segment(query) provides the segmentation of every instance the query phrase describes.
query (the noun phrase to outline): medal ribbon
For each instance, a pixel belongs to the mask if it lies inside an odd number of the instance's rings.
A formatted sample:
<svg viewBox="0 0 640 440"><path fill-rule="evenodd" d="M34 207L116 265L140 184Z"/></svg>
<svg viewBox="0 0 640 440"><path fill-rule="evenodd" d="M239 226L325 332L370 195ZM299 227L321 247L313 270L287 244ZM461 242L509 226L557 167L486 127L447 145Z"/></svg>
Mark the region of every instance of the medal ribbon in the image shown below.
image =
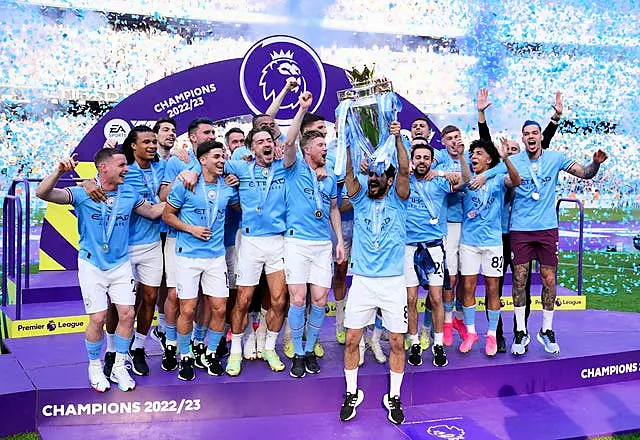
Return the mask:
<svg viewBox="0 0 640 440"><path fill-rule="evenodd" d="M307 167L310 171L311 177L313 184L313 188L316 207L316 210L322 212L322 198L320 192L320 187L315 170L311 169L311 167L307 165Z"/></svg>
<svg viewBox="0 0 640 440"><path fill-rule="evenodd" d="M219 204L221 185L221 178L219 175L217 179L216 193L213 212L209 207L209 200L204 178L205 177L201 176L201 186L203 194L205 204L206 226L208 228L211 230L215 222L217 217Z"/></svg>
<svg viewBox="0 0 640 440"><path fill-rule="evenodd" d="M418 182L418 181L413 174L411 177L414 181L415 185L419 195L422 199L429 214L431 219L435 219L438 218L437 214L433 205L433 202L427 191L425 191L425 187L429 182Z"/></svg>
<svg viewBox="0 0 640 440"><path fill-rule="evenodd" d="M374 242L379 244L379 240L382 226L382 222L384 215L386 204L386 197L380 202L374 202L372 205L372 226L374 238Z"/></svg>
<svg viewBox="0 0 640 440"><path fill-rule="evenodd" d="M536 188L536 191L539 195L541 192L541 187L540 182L538 179L537 173L534 169L533 164L530 164L528 168L532 179ZM541 168L540 157L537 164L536 165L536 170L540 170Z"/></svg>
<svg viewBox="0 0 640 440"><path fill-rule="evenodd" d="M249 172L251 180L254 185L258 190L260 199L260 203L258 207L260 212L262 212L263 207L266 202L271 185L274 175L273 168L271 167L268 168L268 176L266 182L266 188L263 194L260 190L257 184L254 174L256 163L254 159L249 166Z"/></svg>
<svg viewBox="0 0 640 440"><path fill-rule="evenodd" d="M118 187L114 202L110 212L110 216L109 220L108 225L106 225L107 209L107 202L102 202L100 203L102 222L102 230L103 244L108 244L112 235L116 222L119 203L121 192L121 188L118 184ZM98 187L102 188L99 178L99 176L96 176L96 180Z"/></svg>
<svg viewBox="0 0 640 440"><path fill-rule="evenodd" d="M485 184L482 188L483 196L482 201L481 199L482 204L478 210L478 213L483 220L484 218L483 213L488 210L488 202L491 195L496 185L496 179L490 179L490 181Z"/></svg>

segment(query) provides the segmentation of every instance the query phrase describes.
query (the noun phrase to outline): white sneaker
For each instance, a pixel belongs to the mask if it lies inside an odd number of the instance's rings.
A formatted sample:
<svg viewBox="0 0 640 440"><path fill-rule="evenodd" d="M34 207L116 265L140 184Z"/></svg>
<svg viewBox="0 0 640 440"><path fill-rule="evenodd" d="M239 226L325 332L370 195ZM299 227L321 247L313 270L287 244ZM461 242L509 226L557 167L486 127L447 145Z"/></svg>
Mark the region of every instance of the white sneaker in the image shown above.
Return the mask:
<svg viewBox="0 0 640 440"><path fill-rule="evenodd" d="M243 352L243 357L248 360L254 360L257 358L256 341L256 333L253 331L249 333L249 335L244 343Z"/></svg>
<svg viewBox="0 0 640 440"><path fill-rule="evenodd" d="M366 349L365 338L364 333L359 344L359 361L358 365L361 366L364 364L365 360L365 353Z"/></svg>
<svg viewBox="0 0 640 440"><path fill-rule="evenodd" d="M108 391L110 388L110 384L107 378L104 374L102 364L91 364L90 362L88 369L89 380L92 387L95 390L102 393Z"/></svg>
<svg viewBox="0 0 640 440"><path fill-rule="evenodd" d="M110 379L113 382L118 384L118 388L122 391L130 391L135 389L136 383L131 377L127 368L123 361L119 362L117 358L113 367Z"/></svg>
<svg viewBox="0 0 640 440"><path fill-rule="evenodd" d="M257 331L255 332L256 338L256 346L257 358L262 359L262 354L264 351L265 344L266 340L266 329L263 331Z"/></svg>
<svg viewBox="0 0 640 440"><path fill-rule="evenodd" d="M387 358L383 351L382 350L380 343L380 341L378 340L371 339L370 344L371 349L377 362L382 364L386 362Z"/></svg>

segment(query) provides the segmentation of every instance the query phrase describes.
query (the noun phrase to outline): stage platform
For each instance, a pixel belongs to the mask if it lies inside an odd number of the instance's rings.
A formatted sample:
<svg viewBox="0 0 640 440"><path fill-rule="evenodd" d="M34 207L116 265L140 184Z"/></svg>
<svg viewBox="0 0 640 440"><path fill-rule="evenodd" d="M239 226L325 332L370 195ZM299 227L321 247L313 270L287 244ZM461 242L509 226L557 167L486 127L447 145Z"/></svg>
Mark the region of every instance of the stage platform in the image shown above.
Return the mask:
<svg viewBox="0 0 640 440"><path fill-rule="evenodd" d="M402 392L408 423L400 427L390 426L379 401L388 388L388 367L376 363L371 352L367 351L365 364L360 370L359 383L366 393L357 420L344 424L337 420L344 389L342 349L334 340L333 318L328 318L321 334L326 353L321 362L322 373L295 380L287 374L291 362L283 357L288 370L274 374L263 361L245 361L240 377L210 377L198 369L196 381L188 383L178 381L175 372L167 373L160 369L160 347L153 339L147 342L151 376L137 379L138 386L134 392L122 393L115 387L105 394L98 394L88 386L87 363L82 334L73 334L6 340L11 353L0 357L11 368L10 381L0 380L0 407L24 411L12 419L12 427L24 426L26 430L38 429L44 438L84 438L90 434L95 440L135 432L161 438L211 438L211 432L220 433L221 438L249 438L269 431L269 438L371 438L374 429L378 438L436 438L423 435L433 424L459 428L474 434L458 438L568 438L640 430L640 381L640 341L635 336L640 329L640 316L636 314L588 310L556 314L554 327L562 350L560 355L548 355L534 338L527 354L519 359L504 353L488 359L484 354L484 338L467 354L458 353L458 338L448 350L449 364L446 368L433 368L429 352L424 354L425 365L418 367L406 366ZM532 313L529 331L534 335L541 325L541 313ZM504 312L506 335L510 344L512 312ZM477 313L478 333L486 333L484 313ZM292 426L303 427L309 432L288 433Z"/></svg>

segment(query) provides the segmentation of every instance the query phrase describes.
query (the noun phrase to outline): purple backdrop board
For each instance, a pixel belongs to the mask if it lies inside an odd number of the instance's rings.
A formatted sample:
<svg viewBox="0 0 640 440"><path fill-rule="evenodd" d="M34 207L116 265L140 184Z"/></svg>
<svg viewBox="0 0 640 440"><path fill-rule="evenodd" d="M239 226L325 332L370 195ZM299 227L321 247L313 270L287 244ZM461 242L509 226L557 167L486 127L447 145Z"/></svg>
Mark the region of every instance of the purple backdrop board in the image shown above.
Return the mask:
<svg viewBox="0 0 640 440"><path fill-rule="evenodd" d="M4 437L17 433L34 431L36 427L36 420L35 416L37 409L35 388L29 378L16 358L10 354L0 355L0 437Z"/></svg>
<svg viewBox="0 0 640 440"><path fill-rule="evenodd" d="M100 119L90 130L75 150L79 160L87 165L97 150L103 146L107 137L122 142L132 127L138 125L153 125L160 118L170 116L178 122L178 134L184 133L190 121L196 118L205 117L218 121L265 112L275 97L283 87L289 77L297 78L301 85L296 96L306 89L314 94L315 103L311 111L325 116L330 122L335 119L334 111L338 104L336 92L350 87L345 71L339 67L323 63L313 49L301 40L286 36L271 36L256 43L242 59L234 59L203 65L174 74L147 86L122 101ZM56 268L77 269L77 251L72 245L74 230L69 224L70 216L56 210L56 214L47 212L42 230L41 251L51 257L40 264L41 270L52 270ZM288 123L297 110L297 99L290 93L276 117L281 123ZM423 114L413 105L401 97L403 106L399 119L405 128L417 117ZM91 177L94 172L90 166L80 166L69 177ZM434 143L439 145L440 136L434 124Z"/></svg>

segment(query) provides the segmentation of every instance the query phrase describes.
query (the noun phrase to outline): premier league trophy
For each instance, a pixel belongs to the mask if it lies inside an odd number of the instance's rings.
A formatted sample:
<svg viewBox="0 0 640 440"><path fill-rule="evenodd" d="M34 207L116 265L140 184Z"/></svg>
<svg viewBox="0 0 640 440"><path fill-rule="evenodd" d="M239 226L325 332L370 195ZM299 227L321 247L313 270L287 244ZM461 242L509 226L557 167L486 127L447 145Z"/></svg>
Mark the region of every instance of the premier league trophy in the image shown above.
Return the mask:
<svg viewBox="0 0 640 440"><path fill-rule="evenodd" d="M351 89L341 90L337 92L340 103L336 110L336 121L338 129L338 138L335 171L335 175L341 175L345 172L346 164L346 145L350 145L352 163L357 166L365 156L371 166L382 173L395 158L395 140L389 133L389 126L391 122L397 119L397 114L402 110L402 104L398 96L393 91L392 83L386 79L374 79L374 69L366 67L360 72L354 68L346 73L352 85Z"/></svg>

